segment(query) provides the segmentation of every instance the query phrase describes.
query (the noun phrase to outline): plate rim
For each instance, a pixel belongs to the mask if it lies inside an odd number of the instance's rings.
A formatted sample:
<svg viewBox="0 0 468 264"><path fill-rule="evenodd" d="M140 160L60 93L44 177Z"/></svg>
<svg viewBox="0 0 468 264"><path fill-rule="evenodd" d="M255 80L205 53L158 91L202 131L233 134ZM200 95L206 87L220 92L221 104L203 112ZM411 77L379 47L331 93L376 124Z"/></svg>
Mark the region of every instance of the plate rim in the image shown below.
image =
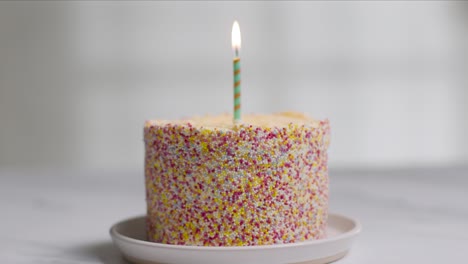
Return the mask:
<svg viewBox="0 0 468 264"><path fill-rule="evenodd" d="M334 242L338 240L348 239L357 235L362 231L362 225L358 220L352 217L334 213L329 213L329 218L332 216L352 222L354 226L348 231L340 234L334 237L316 240L310 240L293 243L266 245L244 246L201 246L183 245L165 244L136 239L124 235L117 231L118 227L127 222L146 217L146 215L135 216L120 221L112 225L109 231L111 237L119 240L123 240L129 243L138 244L142 246L156 247L163 249L167 249L184 250L188 251L192 250L201 251L238 251L263 250L285 248L307 246Z"/></svg>

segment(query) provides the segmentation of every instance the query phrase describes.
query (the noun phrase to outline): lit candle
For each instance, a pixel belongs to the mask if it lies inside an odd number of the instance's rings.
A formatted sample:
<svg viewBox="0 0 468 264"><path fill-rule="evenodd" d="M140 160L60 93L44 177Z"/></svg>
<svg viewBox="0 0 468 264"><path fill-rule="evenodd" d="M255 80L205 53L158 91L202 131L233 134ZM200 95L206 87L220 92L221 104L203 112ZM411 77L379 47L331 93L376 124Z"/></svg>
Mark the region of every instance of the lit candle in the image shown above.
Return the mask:
<svg viewBox="0 0 468 264"><path fill-rule="evenodd" d="M235 55L233 62L234 68L234 120L235 125L241 121L241 88L240 65L240 61L239 52L241 45L241 38L239 25L236 20L233 25L232 32L232 47L234 51Z"/></svg>

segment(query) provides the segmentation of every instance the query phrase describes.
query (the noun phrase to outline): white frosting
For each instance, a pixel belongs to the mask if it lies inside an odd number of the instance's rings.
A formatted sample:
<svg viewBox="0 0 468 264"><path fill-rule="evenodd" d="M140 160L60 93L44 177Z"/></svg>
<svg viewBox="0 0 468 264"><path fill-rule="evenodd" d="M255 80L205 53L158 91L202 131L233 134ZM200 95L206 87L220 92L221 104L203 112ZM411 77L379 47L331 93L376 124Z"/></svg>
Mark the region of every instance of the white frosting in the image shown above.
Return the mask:
<svg viewBox="0 0 468 264"><path fill-rule="evenodd" d="M319 121L311 118L301 113L293 112L282 112L284 113L268 114L249 114L242 116L242 121L237 125L249 125L261 127L287 127L290 123L297 125L318 126ZM223 115L211 116L205 116L193 117L188 119L172 120L151 120L147 121L146 125L164 125L168 124L177 125L177 124L181 125L189 123L196 128L204 128L211 129L219 128L230 129L234 127L233 116L229 114L221 114Z"/></svg>

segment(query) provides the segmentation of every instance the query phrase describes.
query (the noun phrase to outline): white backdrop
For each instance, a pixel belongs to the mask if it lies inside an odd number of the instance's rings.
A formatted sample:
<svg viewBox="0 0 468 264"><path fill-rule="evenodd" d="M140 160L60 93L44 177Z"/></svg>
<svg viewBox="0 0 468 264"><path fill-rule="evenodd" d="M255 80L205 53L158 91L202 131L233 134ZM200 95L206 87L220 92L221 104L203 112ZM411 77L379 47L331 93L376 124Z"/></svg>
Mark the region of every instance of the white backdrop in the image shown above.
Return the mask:
<svg viewBox="0 0 468 264"><path fill-rule="evenodd" d="M230 112L232 107L232 55L230 40L232 22L236 19L240 22L243 40L242 50L243 112L272 112L286 110L304 111L315 118L330 118L333 133L330 157L331 167L372 167L439 166L468 162L467 24L468 4L461 2L332 2L220 2L170 3L148 2L80 2L63 3L47 2L0 2L0 167L142 168L143 160L142 127L145 119L168 119L200 114Z"/></svg>

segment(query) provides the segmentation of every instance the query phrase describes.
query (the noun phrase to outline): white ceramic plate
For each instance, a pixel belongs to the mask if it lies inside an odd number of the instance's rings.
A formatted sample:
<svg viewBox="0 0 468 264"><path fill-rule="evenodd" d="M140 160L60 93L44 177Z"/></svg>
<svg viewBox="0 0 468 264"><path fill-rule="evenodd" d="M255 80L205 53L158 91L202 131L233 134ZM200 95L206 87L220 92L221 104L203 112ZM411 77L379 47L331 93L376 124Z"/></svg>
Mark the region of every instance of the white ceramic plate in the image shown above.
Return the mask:
<svg viewBox="0 0 468 264"><path fill-rule="evenodd" d="M124 220L111 227L110 233L114 243L129 261L142 264L171 263L201 263L205 264L236 263L254 263L258 264L265 263L271 264L276 263L304 263L311 264L328 263L342 258L349 251L353 241L361 229L359 222L348 217L334 214L330 214L328 220L328 239L314 240L296 243L271 245L267 246L214 247L170 245L151 242L147 241L145 231L145 216Z"/></svg>

